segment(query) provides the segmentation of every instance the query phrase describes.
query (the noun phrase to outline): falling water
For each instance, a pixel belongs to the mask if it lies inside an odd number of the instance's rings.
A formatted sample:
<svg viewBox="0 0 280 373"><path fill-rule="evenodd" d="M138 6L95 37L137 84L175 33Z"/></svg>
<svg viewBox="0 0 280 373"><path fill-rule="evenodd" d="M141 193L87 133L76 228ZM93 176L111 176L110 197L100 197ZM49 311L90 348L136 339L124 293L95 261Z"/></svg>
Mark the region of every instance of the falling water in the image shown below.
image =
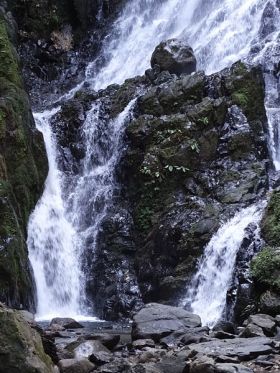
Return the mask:
<svg viewBox="0 0 280 373"><path fill-rule="evenodd" d="M265 21L263 14L269 2L274 8L273 23L279 22L279 12L276 8L276 0L138 0L128 1L105 40L99 57L89 64L85 73L85 79L96 90L114 83L121 83L127 78L143 73L149 66L150 57L155 47L160 41L174 37L178 37L188 42L193 48L197 57L200 69L204 69L209 73L220 70L239 59L245 59L251 62L264 64L270 61L270 66L266 73L267 89L267 106L270 128L270 146L276 169L280 168L279 134L278 125L280 116L277 86L279 79L272 74L273 65L279 55L276 45L279 38L276 28L271 27L271 32L263 36L261 23ZM94 104L87 114L83 127L83 139L86 155L81 172L70 180L58 170L57 159L57 146L55 136L51 129L50 121L61 108L35 114L38 129L43 132L49 160L49 172L44 193L30 219L28 230L28 243L31 262L34 270L38 297L38 316L45 317L52 315L72 315L87 314L84 304L84 275L82 265L83 246L86 240L91 239L93 251L100 224L112 199L112 195L116 186L114 172L122 147L122 134L134 103L132 102L119 117L112 121L104 122L99 114L101 103ZM226 271L232 272L235 254L242 239L247 224L260 219L260 208L253 206L242 211L222 227L207 246L197 279L204 277L212 281L219 265L222 277ZM216 315L220 313L225 301L225 297L216 293L217 298L208 300L204 310L205 320L211 321L211 310L215 309ZM200 280L195 287L193 309L198 309L206 282ZM83 84L82 82L68 94L61 97L60 101L67 101ZM107 140L105 150L97 143L100 136ZM216 260L222 250L221 261ZM232 260L225 260L227 253ZM237 237L230 237L233 231ZM223 286L226 292L227 281ZM223 260L227 265L221 267ZM91 224L84 224L85 220Z"/></svg>
<svg viewBox="0 0 280 373"><path fill-rule="evenodd" d="M221 316L226 302L226 295L230 285L234 268L237 253L244 238L246 228L251 223L258 224L262 216L264 204L250 206L240 211L230 220L223 224L216 234L212 238L205 249L204 254L199 263L198 270L193 279L189 290L183 304L191 304L191 308L193 312L200 315L203 325L214 326Z"/></svg>

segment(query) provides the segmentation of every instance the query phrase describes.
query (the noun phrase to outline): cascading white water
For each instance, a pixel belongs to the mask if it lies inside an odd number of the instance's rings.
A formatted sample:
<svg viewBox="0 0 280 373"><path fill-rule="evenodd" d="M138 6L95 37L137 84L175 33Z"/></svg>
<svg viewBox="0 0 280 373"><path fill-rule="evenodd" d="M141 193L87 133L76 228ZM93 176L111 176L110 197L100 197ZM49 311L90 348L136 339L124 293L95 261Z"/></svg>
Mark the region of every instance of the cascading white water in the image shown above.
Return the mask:
<svg viewBox="0 0 280 373"><path fill-rule="evenodd" d="M264 204L250 206L240 211L231 219L221 226L217 233L212 238L206 247L203 256L200 261L197 272L194 277L190 288L182 304L190 304L193 312L201 316L203 325L207 325L212 328L220 318L222 314L226 300L226 295L229 288L234 268L237 253L244 238L245 230L250 223L258 224L262 216Z"/></svg>
<svg viewBox="0 0 280 373"><path fill-rule="evenodd" d="M74 242L76 238L76 232L72 224L66 219L64 202L62 198L62 176L58 169L56 162L56 141L49 125L50 118L60 110L56 108L34 116L36 121L37 127L43 134L47 152L49 165L49 173L46 181L44 193L30 219L28 229L29 233L27 242L29 249L29 257L33 267L37 287L38 305L37 313L39 318L62 316L66 313L70 316L79 314L79 280L81 276L80 268L75 264L78 253L73 252Z"/></svg>
<svg viewBox="0 0 280 373"><path fill-rule="evenodd" d="M113 175L121 147L122 131L132 103L113 123L102 122L98 114L98 104L89 111L83 127L86 153L82 172L69 180L58 171L55 138L48 123L57 110L36 114L38 128L43 132L48 153L50 171L43 196L31 217L28 229L28 242L31 262L34 270L38 295L38 315L42 317L51 315L75 315L87 312L83 308L84 286L84 278L81 261L84 242L90 237L93 250L99 227L110 203L115 181ZM277 31L273 29L271 35L260 36L261 23L263 12L269 1L275 5L275 0L133 0L128 1L122 13L113 25L104 43L101 53L103 64L100 69L99 57L87 66L85 79L96 89L103 88L112 83L121 83L127 78L143 73L149 66L150 57L155 47L160 41L173 37L179 37L187 41L193 48L197 57L199 68L204 69L209 73L220 70L241 58L256 62L262 62L274 54L269 51L267 39L272 38L271 45L277 40ZM276 166L278 160L280 166L280 153L277 149L279 138L276 123L280 117L277 104L278 94L272 95L267 91L267 105L270 122L270 141ZM256 218L256 214L245 219L246 209L232 220L232 224L240 224L244 227ZM106 132L107 150L106 154L98 144L98 137ZM81 87L82 83L70 92L62 97L60 101L66 101ZM215 267L207 267L209 279L213 274ZM224 303L224 297L212 301L220 303L219 311ZM224 244L231 249L233 244L227 234L228 242ZM84 219L90 220L90 228L84 226ZM256 53L251 54L251 47L257 45ZM275 78L271 83L275 89ZM267 82L272 75L268 73ZM216 244L215 236L211 242ZM219 232L224 232L223 226ZM70 190L69 195L65 192Z"/></svg>

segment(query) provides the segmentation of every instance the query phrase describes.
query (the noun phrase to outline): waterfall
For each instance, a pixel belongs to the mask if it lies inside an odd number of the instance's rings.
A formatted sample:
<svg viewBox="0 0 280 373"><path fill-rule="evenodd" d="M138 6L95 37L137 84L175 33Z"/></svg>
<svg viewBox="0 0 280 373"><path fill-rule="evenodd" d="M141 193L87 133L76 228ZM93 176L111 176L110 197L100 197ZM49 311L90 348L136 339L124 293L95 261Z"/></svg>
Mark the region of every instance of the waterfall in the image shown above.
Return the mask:
<svg viewBox="0 0 280 373"><path fill-rule="evenodd" d="M44 193L30 219L28 230L28 243L30 258L34 271L37 288L38 306L38 318L49 318L53 315L73 316L90 314L85 305L84 273L82 261L84 242L91 239L93 250L100 225L112 200L113 191L117 187L114 173L122 148L122 134L135 102L131 102L125 110L114 121L104 122L98 114L102 103L95 103L87 114L83 127L83 141L86 152L81 173L70 178L65 176L57 167L58 152L55 135L52 131L50 122L61 108L35 114L37 126L44 136L49 162L49 172ZM278 21L279 11L274 0L132 0L127 3L105 39L99 56L87 66L85 73L85 81L97 90L113 83L121 83L127 78L142 74L148 68L151 55L157 44L163 40L174 37L178 37L188 42L193 48L197 57L199 69L204 69L208 74L217 71L240 59L244 59L254 63L264 63L270 61L270 71L266 73L267 89L267 97L266 102L269 121L271 150L276 168L280 168L279 134L278 125L280 117L279 100L277 91L278 77L273 76L271 71L279 53L275 46L278 38L277 28L271 28L271 34L261 35L264 10L270 3L275 9L274 22ZM261 208L252 206L241 211L231 220L222 226L206 248L206 253L194 282L199 279L193 297L193 309L198 312L204 303L203 317L206 322L213 322L212 310L216 320L224 305L226 288L228 283L223 276L232 273L235 255L241 242L245 228L248 224L259 220ZM223 295L215 291L216 298L201 302L208 285L201 278L209 278L209 285L214 279L219 265L223 286ZM69 93L61 97L59 101L67 101L85 83L82 82ZM102 135L106 143L106 151L99 146L98 139ZM84 225L85 218L90 222L89 228ZM238 237L230 237L233 232ZM225 260L228 254L231 260ZM272 86L274 94L270 93ZM225 267L220 266L225 261Z"/></svg>
<svg viewBox="0 0 280 373"><path fill-rule="evenodd" d="M192 311L201 316L202 323L207 325L213 327L220 318L222 314L226 300L226 295L230 285L234 268L237 253L244 239L245 231L249 224L253 223L258 224L262 216L264 205L263 203L258 205L254 205L240 211L231 219L222 225L215 235L212 238L204 250L204 254L200 261L197 272L193 278L190 288L182 304L189 304Z"/></svg>

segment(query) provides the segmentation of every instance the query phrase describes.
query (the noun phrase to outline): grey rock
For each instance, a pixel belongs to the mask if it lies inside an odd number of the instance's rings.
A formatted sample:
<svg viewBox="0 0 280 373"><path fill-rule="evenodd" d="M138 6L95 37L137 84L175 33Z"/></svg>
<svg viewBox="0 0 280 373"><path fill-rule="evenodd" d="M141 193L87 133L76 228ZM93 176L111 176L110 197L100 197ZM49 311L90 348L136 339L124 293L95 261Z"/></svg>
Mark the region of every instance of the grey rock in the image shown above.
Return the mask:
<svg viewBox="0 0 280 373"><path fill-rule="evenodd" d="M259 337L263 337L265 336L263 330L260 326L253 324L248 324L245 329L241 332L239 336L244 338Z"/></svg>
<svg viewBox="0 0 280 373"><path fill-rule="evenodd" d="M100 341L94 340L90 341L86 341L80 344L74 349L74 353L76 358L88 358L93 354L101 354L99 353L110 355L112 354L110 352Z"/></svg>
<svg viewBox="0 0 280 373"><path fill-rule="evenodd" d="M164 373L182 373L186 365L185 359L183 357L173 356L171 357L164 357L158 364L157 362L157 367Z"/></svg>
<svg viewBox="0 0 280 373"><path fill-rule="evenodd" d="M156 48L152 56L151 61L151 66L159 65L161 71L166 71L179 75L183 73L190 74L196 71L196 65L197 63L192 48L181 41L176 39L171 39L166 41L159 44Z"/></svg>
<svg viewBox="0 0 280 373"><path fill-rule="evenodd" d="M55 318L51 320L50 327L55 324L58 325L59 325L66 329L76 329L83 328L83 326L75 320L71 318Z"/></svg>
<svg viewBox="0 0 280 373"><path fill-rule="evenodd" d="M264 314L254 314L256 315L251 315L248 320L250 324L251 323L252 323L260 327L267 336L272 336L275 334L276 328L276 322L274 318L268 315Z"/></svg>
<svg viewBox="0 0 280 373"><path fill-rule="evenodd" d="M28 311L24 310L20 310L18 311L20 314L27 322L32 324L35 321L34 314Z"/></svg>
<svg viewBox="0 0 280 373"><path fill-rule="evenodd" d="M232 340L215 340L198 344L193 344L189 346L193 353L199 353L210 356L215 358L222 355L232 357L238 357L240 361L244 361L252 359L258 356L271 353L273 350L273 342L271 339L264 337L257 337L249 339L243 338L236 338Z"/></svg>
<svg viewBox="0 0 280 373"><path fill-rule="evenodd" d="M201 320L199 316L186 311L182 308L163 305L155 303L150 303L143 308L133 317L132 336L133 340L138 339L148 339L150 338L157 342L162 338L176 331L182 331L187 329L201 326Z"/></svg>
<svg viewBox="0 0 280 373"><path fill-rule="evenodd" d="M219 331L215 331L211 333L210 332L210 337L220 339L234 339L236 336L233 334L225 332L221 330Z"/></svg>
<svg viewBox="0 0 280 373"><path fill-rule="evenodd" d="M84 339L87 340L95 340L99 341L106 347L111 350L115 348L119 342L120 340L120 335L115 334L99 333L101 334L96 334L88 335L84 336Z"/></svg>
<svg viewBox="0 0 280 373"><path fill-rule="evenodd" d="M105 347L101 342L96 340L91 340L93 341L87 341L80 344L74 351L77 358L83 357L87 357L93 363L97 365L101 365L112 362L113 358L113 356L110 351L110 350Z"/></svg>
<svg viewBox="0 0 280 373"><path fill-rule="evenodd" d="M227 364L216 364L215 369L215 373L253 373L253 370L240 364L231 364L225 363Z"/></svg>
<svg viewBox="0 0 280 373"><path fill-rule="evenodd" d="M95 366L90 362L86 359L78 359L80 360L74 359L63 359L65 360L60 360L58 365L61 373L88 373L92 371L93 370Z"/></svg>
<svg viewBox="0 0 280 373"><path fill-rule="evenodd" d="M186 367L183 373L215 373L215 362L213 358L202 355L198 355L195 360L188 365Z"/></svg>
<svg viewBox="0 0 280 373"><path fill-rule="evenodd" d="M137 349L141 349L145 347L155 347L155 342L151 339L141 339L133 341L132 346L133 344L133 347Z"/></svg>

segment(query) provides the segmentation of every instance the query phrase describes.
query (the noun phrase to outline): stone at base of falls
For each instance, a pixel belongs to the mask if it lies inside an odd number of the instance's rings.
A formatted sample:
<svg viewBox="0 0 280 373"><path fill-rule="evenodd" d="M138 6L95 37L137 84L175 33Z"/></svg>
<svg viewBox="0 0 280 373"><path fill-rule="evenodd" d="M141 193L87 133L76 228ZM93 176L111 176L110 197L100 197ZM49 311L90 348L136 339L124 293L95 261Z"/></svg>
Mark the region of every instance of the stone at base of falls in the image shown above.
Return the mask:
<svg viewBox="0 0 280 373"><path fill-rule="evenodd" d="M118 344L120 341L120 335L116 334L113 334L101 333L99 334L86 335L82 338L85 340L92 341L98 341L102 343L103 345L104 346L110 350L114 349Z"/></svg>
<svg viewBox="0 0 280 373"><path fill-rule="evenodd" d="M6 373L10 372L17 373L29 373L33 372L40 373L51 373L55 372L51 359L48 355L45 354L41 338L38 332L31 327L21 314L21 312L10 309L0 303L0 371Z"/></svg>
<svg viewBox="0 0 280 373"><path fill-rule="evenodd" d="M237 357L241 361L245 361L253 359L260 355L264 355L268 354L272 352L274 348L274 343L271 339L264 337L256 337L248 339L238 338L231 340L215 340L198 344L194 344L189 346L193 354L203 354L215 358L221 356Z"/></svg>
<svg viewBox="0 0 280 373"><path fill-rule="evenodd" d="M92 341L85 341L79 344L74 350L75 357L78 359L83 358L90 358L91 355L95 355L93 356L96 357L97 361L98 359L103 357L104 354L109 355L110 351L99 341L95 340L90 340Z"/></svg>
<svg viewBox="0 0 280 373"><path fill-rule="evenodd" d="M158 64L160 71L166 71L179 75L185 73L190 74L196 71L196 66L197 62L193 52L193 49L188 45L177 39L171 39L166 41L159 44L153 53L151 60L151 65L153 69Z"/></svg>
<svg viewBox="0 0 280 373"><path fill-rule="evenodd" d="M60 326L66 329L78 329L83 328L83 325L82 325L75 320L71 318L55 318L51 320L50 327L54 325Z"/></svg>
<svg viewBox="0 0 280 373"><path fill-rule="evenodd" d="M151 303L142 308L133 318L132 335L132 339L145 339L150 338L157 342L162 338L176 331L186 331L190 328L201 327L201 320L199 316L186 311L182 308L164 305L155 303Z"/></svg>
<svg viewBox="0 0 280 373"><path fill-rule="evenodd" d="M86 359L76 360L78 359L64 359L59 362L59 368L61 373L87 373L91 372L94 368L96 366L90 362Z"/></svg>

